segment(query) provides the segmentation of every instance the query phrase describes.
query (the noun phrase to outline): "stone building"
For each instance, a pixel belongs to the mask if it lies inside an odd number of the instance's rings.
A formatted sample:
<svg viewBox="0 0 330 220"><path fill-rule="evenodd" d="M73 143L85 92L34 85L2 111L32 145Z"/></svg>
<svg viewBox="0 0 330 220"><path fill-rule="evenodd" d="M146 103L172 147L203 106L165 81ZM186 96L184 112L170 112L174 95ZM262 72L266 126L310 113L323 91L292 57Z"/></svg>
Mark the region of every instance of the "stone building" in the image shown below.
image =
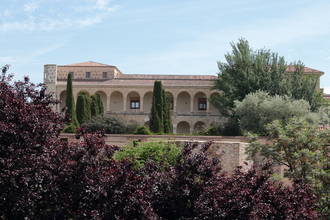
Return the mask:
<svg viewBox="0 0 330 220"><path fill-rule="evenodd" d="M49 92L53 93L60 102L56 107L56 111L60 111L65 107L66 91L66 82L68 73L73 73L73 93L76 101L79 92L85 92L91 95L97 93L101 95L106 114L118 117L125 121L127 124L134 123L142 125L148 123L151 107L153 86L155 80L161 80L166 92L170 96L172 101L171 106L172 113L173 129L175 133L186 134L197 132L206 128L220 121L220 116L218 111L208 100L219 91L212 90L213 82L216 76L209 75L164 75L124 74L115 66L92 62L85 62L68 65L62 65L50 64L44 65L44 81L47 86ZM305 72L319 77L324 73L310 68L305 68ZM288 72L291 71L289 66Z"/></svg>

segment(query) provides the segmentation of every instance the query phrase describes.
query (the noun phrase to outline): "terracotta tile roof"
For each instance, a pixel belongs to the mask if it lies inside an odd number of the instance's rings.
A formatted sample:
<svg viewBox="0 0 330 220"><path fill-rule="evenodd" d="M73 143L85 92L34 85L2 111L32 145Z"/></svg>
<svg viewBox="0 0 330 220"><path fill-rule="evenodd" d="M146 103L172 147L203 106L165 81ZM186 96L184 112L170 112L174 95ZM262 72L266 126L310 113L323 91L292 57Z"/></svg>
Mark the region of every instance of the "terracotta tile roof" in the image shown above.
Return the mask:
<svg viewBox="0 0 330 220"><path fill-rule="evenodd" d="M88 62L77 63L73 64L63 65L65 67L115 67L115 66L104 64L92 61L86 61Z"/></svg>
<svg viewBox="0 0 330 220"><path fill-rule="evenodd" d="M130 80L138 79L155 80L213 80L217 78L216 76L208 75L168 75L150 74L120 74L117 79Z"/></svg>
<svg viewBox="0 0 330 220"><path fill-rule="evenodd" d="M154 79L132 79L128 80L124 79L110 79L112 80L100 81L73 81L74 86L75 85L97 86L124 87L133 87L140 86L144 87L146 86L152 88L154 84ZM213 81L207 80L173 80L169 79L171 80L162 80L162 84L166 87L212 87L213 85ZM60 85L66 85L66 81L62 80L64 81L58 81L59 86Z"/></svg>
<svg viewBox="0 0 330 220"><path fill-rule="evenodd" d="M317 74L321 75L325 73L324 72L314 69L308 67L304 67L304 73L310 73ZM293 65L288 65L286 71L287 72L294 72L295 70L295 66Z"/></svg>

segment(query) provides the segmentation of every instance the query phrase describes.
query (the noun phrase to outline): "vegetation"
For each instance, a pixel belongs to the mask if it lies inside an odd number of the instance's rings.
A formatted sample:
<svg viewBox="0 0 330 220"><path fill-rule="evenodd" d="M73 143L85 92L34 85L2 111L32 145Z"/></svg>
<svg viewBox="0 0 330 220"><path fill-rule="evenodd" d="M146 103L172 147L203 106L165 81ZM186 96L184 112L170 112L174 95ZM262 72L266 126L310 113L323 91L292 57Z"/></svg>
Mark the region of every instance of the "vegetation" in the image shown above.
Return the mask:
<svg viewBox="0 0 330 220"><path fill-rule="evenodd" d="M167 133L171 133L173 128L173 127L170 114L170 106L168 102L165 94L165 90L163 89L161 81L155 81L154 85L153 96L151 112L150 120L149 122L150 130L154 133L160 133L158 134Z"/></svg>
<svg viewBox="0 0 330 220"><path fill-rule="evenodd" d="M135 146L125 146L122 150L118 151L114 154L114 160L128 160L132 162L135 168L140 168L144 167L147 162L151 162L157 164L157 165L165 168L170 166L174 166L176 164L178 157L180 153L180 149L176 145L175 143L155 142L143 142Z"/></svg>
<svg viewBox="0 0 330 220"><path fill-rule="evenodd" d="M91 116L94 117L100 115L102 115L104 113L104 109L103 102L102 102L100 94L96 93L95 94L91 96L91 107L90 105L91 111Z"/></svg>
<svg viewBox="0 0 330 220"><path fill-rule="evenodd" d="M137 127L134 133L134 134L145 135L150 135L152 134L148 127L142 126L138 126L140 127Z"/></svg>
<svg viewBox="0 0 330 220"><path fill-rule="evenodd" d="M66 90L67 94L66 99L66 117L68 117L69 118L68 123L65 127L64 130L64 132L73 133L75 133L77 128L79 127L79 124L77 119L76 112L75 103L72 90L72 73L69 73L68 75L67 82L67 86Z"/></svg>
<svg viewBox="0 0 330 220"><path fill-rule="evenodd" d="M293 118L286 122L277 120L267 126L269 137L272 141L271 143L263 144L259 143L256 138L252 138L248 151L251 156L256 156L257 152L267 160L280 165L287 167L285 175L295 182L301 182L313 186L314 192L319 196L319 200L321 212L325 215L330 216L330 211L329 207L330 199L330 157L329 159L330 151L329 143L330 141L330 130L321 131L316 127L307 122L297 118Z"/></svg>
<svg viewBox="0 0 330 220"><path fill-rule="evenodd" d="M288 121L291 117L297 117L308 118L311 122L317 123L318 115L310 111L310 106L307 101L303 100L295 100L287 96L278 96L280 95L271 96L267 93L262 91L258 91L255 93L251 93L246 96L242 101L235 101L235 109L236 114L239 118L239 125L242 130L248 132L256 133L260 135L267 135L266 125L275 120L280 120L284 122Z"/></svg>
<svg viewBox="0 0 330 220"><path fill-rule="evenodd" d="M91 118L91 106L89 105L88 96L84 94L79 94L77 100L76 109L77 107L76 113L77 111L77 118L79 123L82 124L90 120ZM92 101L91 103L93 103Z"/></svg>
<svg viewBox="0 0 330 220"><path fill-rule="evenodd" d="M163 90L164 109L164 133L168 134L173 133L173 126L171 118L170 105L171 101L169 96L167 96L165 90Z"/></svg>
<svg viewBox="0 0 330 220"><path fill-rule="evenodd" d="M317 88L317 78L312 76L306 76L303 71L304 67L302 63L298 62L294 64L294 71L291 73L286 72L288 66L283 57L269 50L261 49L255 51L251 49L248 42L242 38L236 44L232 43L232 52L225 55L226 62L219 62L218 64L220 71L218 79L215 82L215 89L221 90L221 94L211 100L212 102L224 116L230 117L234 117L234 101L241 101L249 94L259 90L267 92L270 95L286 95L296 99L303 99L309 102L312 111L316 111L321 105L323 101L322 94Z"/></svg>
<svg viewBox="0 0 330 220"><path fill-rule="evenodd" d="M173 164L169 162L168 168L146 159L143 167L136 169L132 161L126 160L117 161L111 158L119 148L105 144L101 134L80 133L82 140L74 144L59 140L59 134L63 127L63 119L60 114L54 113L50 106L56 102L49 96L45 94L45 87L31 84L27 78L22 82L13 83L4 73L0 78L0 208L0 219L7 219L317 219L316 204L316 197L306 184L300 183L289 186L284 186L271 180L267 167L261 172L254 170L243 172L239 170L231 176L220 175L219 160L209 155L210 144L203 145L191 144L187 145L180 151ZM157 158L159 154L152 154L154 148L150 146L147 152Z"/></svg>
<svg viewBox="0 0 330 220"><path fill-rule="evenodd" d="M150 123L149 121L151 131L155 133L163 133L164 131L164 109L163 90L161 81L155 81L154 86L153 92L153 96L151 112Z"/></svg>
<svg viewBox="0 0 330 220"><path fill-rule="evenodd" d="M123 134L128 132L128 129L122 121L116 118L107 116L99 115L84 123L81 127L82 128L87 132L97 132L101 131L106 133L107 134Z"/></svg>

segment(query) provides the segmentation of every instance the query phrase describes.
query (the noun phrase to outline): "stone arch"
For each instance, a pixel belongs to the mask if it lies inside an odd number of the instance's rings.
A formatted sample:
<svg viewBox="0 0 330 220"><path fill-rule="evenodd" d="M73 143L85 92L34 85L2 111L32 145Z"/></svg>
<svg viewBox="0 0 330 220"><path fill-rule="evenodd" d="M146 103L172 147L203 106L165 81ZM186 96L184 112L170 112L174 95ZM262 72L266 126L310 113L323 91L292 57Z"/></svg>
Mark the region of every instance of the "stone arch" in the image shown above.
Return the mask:
<svg viewBox="0 0 330 220"><path fill-rule="evenodd" d="M141 106L140 107L141 102L139 93L135 91L132 91L127 94L127 98L126 109L129 110L139 110Z"/></svg>
<svg viewBox="0 0 330 220"><path fill-rule="evenodd" d="M182 121L177 124L177 129L176 133L179 134L190 134L190 124L186 121Z"/></svg>
<svg viewBox="0 0 330 220"><path fill-rule="evenodd" d="M199 121L195 123L194 128L194 133L199 133L205 131L206 129L207 128L205 123L201 121Z"/></svg>
<svg viewBox="0 0 330 220"><path fill-rule="evenodd" d="M107 109L107 94L103 91L99 91L95 92L95 94L99 94L101 98L101 100L103 104L104 111L108 110Z"/></svg>
<svg viewBox="0 0 330 220"><path fill-rule="evenodd" d="M212 99L213 99L217 96L219 96L219 93L218 92L215 92L211 93L209 100L210 100L209 103L209 111L212 113L219 113L217 108L212 104Z"/></svg>
<svg viewBox="0 0 330 220"><path fill-rule="evenodd" d="M118 91L115 91L111 93L110 98L110 111L115 112L123 112L124 102L123 95L122 93Z"/></svg>
<svg viewBox="0 0 330 220"><path fill-rule="evenodd" d="M193 111L195 112L202 111L206 111L208 107L207 104L207 97L205 93L203 92L197 92L194 96L194 106Z"/></svg>
<svg viewBox="0 0 330 220"><path fill-rule="evenodd" d="M170 110L173 110L174 108L174 97L172 93L167 91L165 93L167 100L168 101L170 106Z"/></svg>
<svg viewBox="0 0 330 220"><path fill-rule="evenodd" d="M153 96L153 92L150 91L146 93L145 94L143 98L143 108L144 112L149 113L151 112L152 102Z"/></svg>
<svg viewBox="0 0 330 220"><path fill-rule="evenodd" d="M180 92L177 97L177 108L176 110L178 114L183 113L189 113L190 111L191 101L191 97L189 93L185 91L181 92Z"/></svg>
<svg viewBox="0 0 330 220"><path fill-rule="evenodd" d="M60 99L59 97L60 102L59 104L60 112L61 112L65 109L66 105L66 97L67 95L66 90L62 91L60 94Z"/></svg>

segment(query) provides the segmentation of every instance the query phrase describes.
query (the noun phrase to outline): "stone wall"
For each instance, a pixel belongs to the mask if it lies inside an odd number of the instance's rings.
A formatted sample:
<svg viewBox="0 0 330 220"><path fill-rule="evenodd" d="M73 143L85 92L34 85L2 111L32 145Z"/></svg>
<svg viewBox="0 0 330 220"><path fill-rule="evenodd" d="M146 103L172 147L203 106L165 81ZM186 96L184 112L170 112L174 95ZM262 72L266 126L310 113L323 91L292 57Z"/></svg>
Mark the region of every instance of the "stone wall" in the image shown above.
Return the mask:
<svg viewBox="0 0 330 220"><path fill-rule="evenodd" d="M242 137L224 137L218 136L214 137L208 136L184 136L162 135L108 135L105 137L105 141L107 144L121 146L129 144L134 141L149 142L168 142L166 141L174 142L179 145L183 145L188 142L201 144L206 143L212 141L212 144L209 150L211 154L216 156L220 159L223 172L232 173L237 166L241 166L243 170L247 170L252 166L253 162L247 159L247 156L245 152L246 146L247 148L246 138ZM61 137L66 138L71 142L75 142L80 141L75 138L75 135L69 134L62 134Z"/></svg>

